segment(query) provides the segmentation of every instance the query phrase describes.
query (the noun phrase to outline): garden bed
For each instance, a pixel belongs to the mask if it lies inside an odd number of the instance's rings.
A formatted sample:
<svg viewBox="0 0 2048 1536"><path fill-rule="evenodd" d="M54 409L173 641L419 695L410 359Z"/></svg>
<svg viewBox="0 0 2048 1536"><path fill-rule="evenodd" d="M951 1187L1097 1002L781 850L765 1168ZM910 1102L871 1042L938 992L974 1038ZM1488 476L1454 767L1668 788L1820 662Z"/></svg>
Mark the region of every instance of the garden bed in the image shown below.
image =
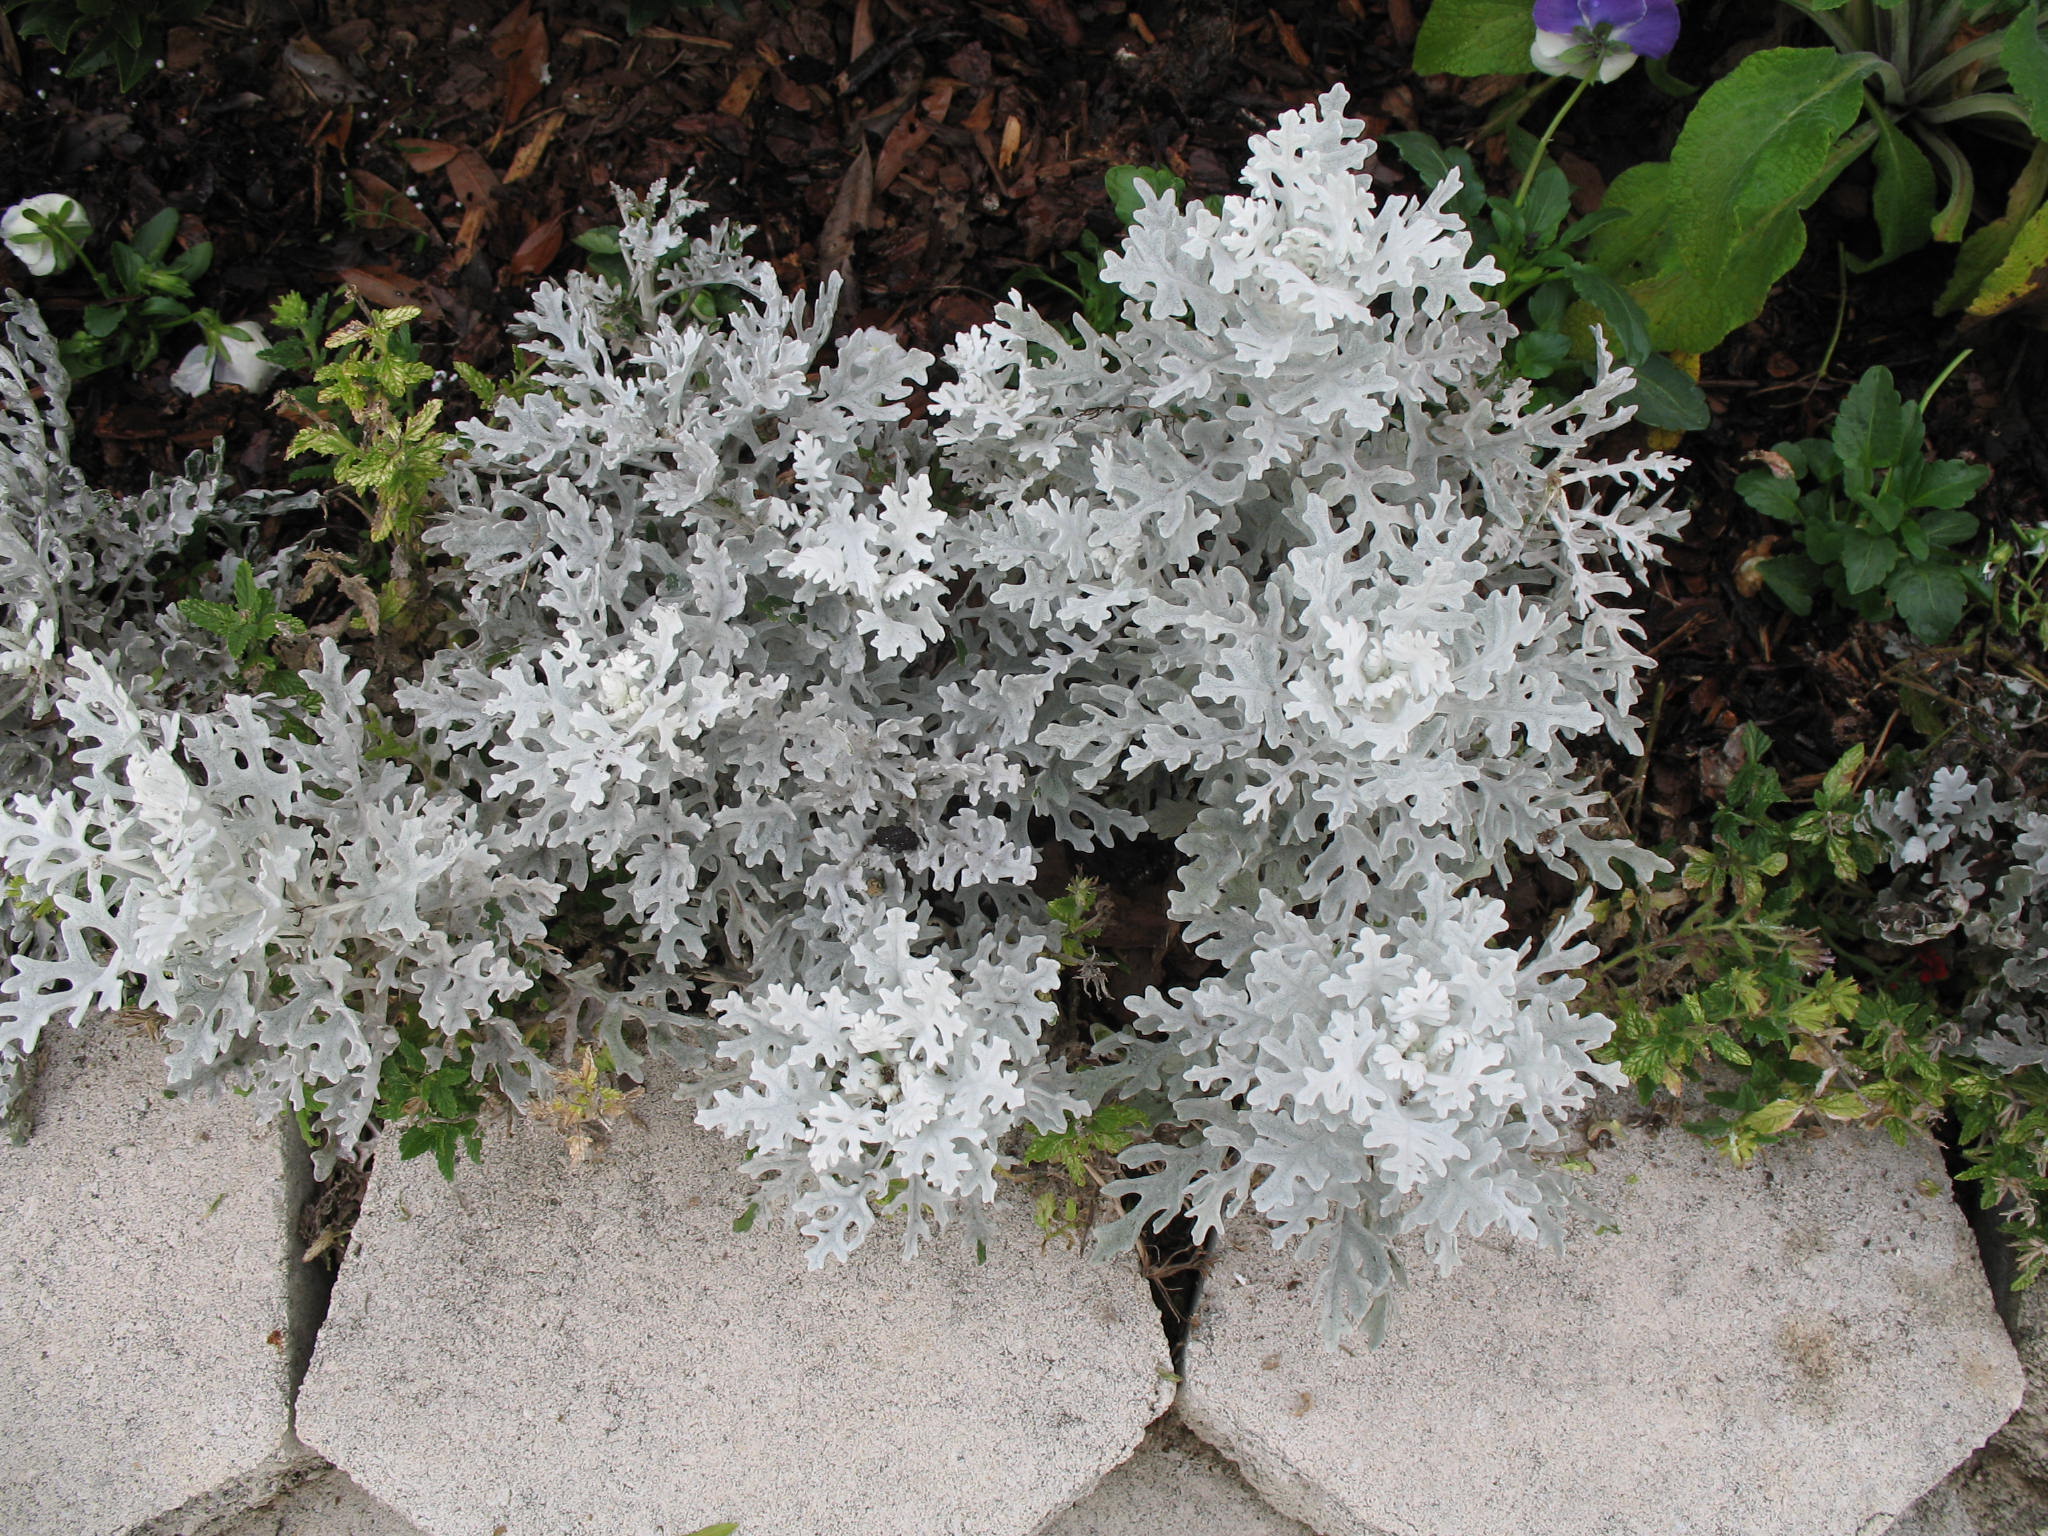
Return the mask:
<svg viewBox="0 0 2048 1536"><path fill-rule="evenodd" d="M1684 1118L1743 1166L1803 1155L1830 1125L1941 1137L2003 1287L2048 1263L2048 1111L2040 946L2048 876L2038 784L2048 749L2048 454L2038 420L2048 382L2036 327L2041 301L2018 254L1938 315L1958 236L2006 227L2023 254L2048 217L2035 216L2048 154L2027 128L1975 152L1978 198L1963 198L1943 237L1865 273L1855 256L1917 230L1926 210L1902 216L1905 101L1830 84L1834 105L1878 146L1817 183L1802 229L1805 252L1757 288L1761 311L1724 326L1676 316L1667 272L1616 249L1631 213L1585 240L1554 233L1586 214L1641 207L1647 163L1683 157L1731 82L1830 68L1811 21L1765 4L1687 16L1675 50L1599 87L1534 141L1566 91L1526 94L1542 79L1476 72L1520 61L1527 48L1475 44L1487 28L1529 27L1518 7L1440 0L1435 40L1408 3L1279 4L1262 12L1204 3L1129 6L1021 0L1016 8L882 0L708 5L342 4L290 16L263 3L194 8L122 66L66 79L47 44L0 29L0 115L16 142L50 147L0 163L0 206L59 190L83 204L78 241L99 266L32 272L36 238L12 240L0 276L39 306L75 377L73 458L90 484L136 494L218 441L235 491L275 495L224 561L229 536L203 524L137 566L186 621L179 643L213 636L232 652L239 680L270 699L256 766L287 766L221 817L282 793L276 783L304 775L313 797L279 814L311 858L316 825L337 867L381 838L430 825L447 850L432 924L485 936L460 964L410 950L388 962L369 1033L398 1048L302 1093L233 1045L181 1057L185 1081L241 1072L296 1110L320 1170L328 1176L294 1240L341 1264L364 1194L357 1139L438 1165L458 1186L511 1121L495 1086L522 1083L577 1164L634 1134L652 1059L667 1055L724 1086L703 1089L698 1120L767 1152L783 1192L809 1177L769 1107L783 1036L845 1011L833 1090L882 1114L910 1085L900 997L933 998L985 1031L1011 1117L977 1131L1050 1240L1075 1240L1099 1220L1138 1244L1176 1350L1225 1216L1244 1218L1256 1186L1245 1173L1235 1195L1217 1192L1246 1163L1172 1173L1178 1152L1233 1143L1235 1117L1283 1090L1217 1045L1188 1078L1236 1085L1198 1102L1159 1064L1162 1042L1257 1018L1283 968L1302 997L1382 986L1423 1011L1437 974L1525 942L1526 969L1497 981L1508 1008L1573 1070L1494 1129L1566 1123L1584 1082L1617 1064L1646 1090L1677 1089L1705 1075L1718 1098L1607 1119L1579 1117L1569 1143L1507 1164L1542 1197L1501 1194L1473 1225L1553 1235L1569 1204L1551 1180L1592 1171L1614 1137ZM1447 829L1465 848L1452 889L1413 875L1424 856L1389 839L1353 907L1418 880L1415 907L1344 920L1333 960L1311 920L1328 923L1337 879L1282 900L1270 885L1277 863L1228 859L1197 797L1171 807L1227 751L1194 736L1137 670L1075 673L1085 707L1036 738L977 694L987 744L953 740L893 781L901 806L878 806L857 837L810 803L807 836L829 843L841 873L808 877L832 940L809 917L749 916L758 893L715 863L673 866L624 834L560 842L569 805L594 827L617 807L569 771L559 802L545 800L563 753L536 739L544 709L519 668L502 669L531 632L569 626L532 664L551 680L586 663L575 622L622 647L591 694L608 720L641 705L649 665L681 701L715 628L689 629L660 600L629 612L588 529L560 535L564 551L588 536L589 609L578 619L572 554L544 566L491 530L494 508L568 504L580 487L611 486L617 432L548 412L574 394L580 339L639 325L662 368L691 368L693 387L751 386L741 349L695 352L660 326L804 333L784 295L838 286L832 336L880 393L850 408L831 370L800 379L803 462L734 495L766 523L732 524L774 595L733 607L754 667L685 708L707 740L778 687L762 657L819 665L875 722L939 677L963 701L970 645L983 636L1015 681L1036 664L1004 650L1013 621L994 611L1001 561L943 563L933 531L970 504L1009 511L1051 482L1028 477L1002 457L1019 431L1015 400L903 359L902 346L937 354L994 321L1017 326L1003 367L1070 435L1017 455L1047 477L1108 445L1073 447L1127 404L1046 382L1062 345L1132 324L1100 263L1132 220L1161 219L1158 188L1187 210L1237 191L1247 136L1348 111L1382 150L1363 173L1380 196L1422 196L1460 148L1494 200L1456 205L1496 232L1549 205L1551 236L1495 245L1522 331L1496 373L1469 361L1487 355L1451 292L1442 336L1449 398L1405 405L1399 426L1354 400L1335 402L1307 435L1341 440L1330 412L1358 411L1348 450L1522 388L1598 380L1590 322L1664 391L1647 415L1690 423L1682 434L1635 422L1582 446L1567 433L1523 454L1532 474L1634 477L1612 525L1559 517L1560 545L1540 530L1553 515L1502 448L1508 471L1480 463L1504 439L1475 428L1457 473L1497 523L1484 556L1499 569L1470 591L1472 624L1524 622L1488 607L1504 591L1535 593L1551 633L1589 657L1553 663L1532 631L1501 641L1546 686L1581 691L1536 701L1519 747L1488 737L1495 762L1527 764L1560 722L1581 740L1584 801L1533 794L1512 834ZM1317 588L1305 551L1318 524L1315 497L1294 534L1259 553L1262 534L1232 525L1176 557L1198 565L1230 547L1242 562L1216 590L1287 590L1301 610L1275 620L1275 635L1324 624L1331 650L1372 645L1335 706L1298 690L1285 710L1365 763L1407 752L1426 713L1401 714L1440 653L1422 629L1385 654ZM803 1186L829 1207L853 1162L861 1180L828 1220L812 1204L806 1233L842 1259L880 1217L924 1221L927 1185L890 1178L873 1136L850 1141L852 1162ZM2011 27L2029 36L1996 52L2001 18L1979 19L1917 63L1952 77L1944 59L1969 49L2020 121L2048 111L2048 54L2030 6ZM788 486L872 498L884 558L910 564L877 574L864 546L842 567L839 534L807 528L790 556L759 554ZM1367 1216L1330 1238L1325 1327L1377 1326L1390 1293L1391 1252ZM212 365L186 354L222 324L263 323L285 369L273 387L182 388ZM22 882L49 865L39 829L7 832L24 955L99 887ZM1574 955L1603 1028L1567 1022L1574 987L1529 958L1571 905L1585 868L1604 876L1588 912L1593 950ZM688 246L658 194L636 199L663 179L704 204L690 233L721 219L751 227L740 248ZM1131 734L1129 780L1094 800L1122 710L1158 707L1160 726ZM709 1008L744 1041L754 1087L689 1042ZM1388 1213L1435 1187L1367 1159L1336 1178L1386 1195ZM1634 855L1620 884L1589 838L1629 839L1666 852L1677 872L1651 879ZM1455 510L1418 501L1390 521L1419 547L1457 536ZM102 755L199 762L208 746L101 734ZM732 486L747 486L781 437L710 450ZM1027 818L1006 775L1073 749ZM750 808L669 808L677 849ZM1039 588L1032 624L1057 607L1069 651L1093 600ZM1667 503L1689 514L1659 564L1634 557L1662 531L1673 449L1686 459ZM861 681L842 644L808 640L802 602L893 681ZM856 761L841 719L783 754ZM1644 671L1607 626L1610 600L1640 615ZM527 348L518 315L555 305L554 349ZM734 732L728 776L783 771ZM278 1008L312 984L322 956L268 985ZM495 1034L445 1024L465 1007L519 1017ZM527 849L517 878L477 868L483 847ZM1415 1046L1400 1104L1446 1066ZM493 806L531 779L534 829ZM183 1042L188 1025L132 1008L132 1026ZM1120 270L1169 286L1168 246ZM583 270L628 284L577 311ZM1313 287L1334 247L1289 246ZM734 844L754 857L780 836L764 818ZM1217 421L1251 408L1258 385L1218 396ZM438 479L465 422L465 480ZM1159 654L1188 659L1151 599ZM101 795L147 800L140 766ZM1214 636L1240 622L1224 598L1202 619ZM1291 448L1249 453L1249 487ZM719 566L710 545L690 545L692 580ZM1194 405L1130 421L1169 422L1178 433L1199 413ZM1432 826L1426 787L1392 796ZM1212 883L1213 911L1185 893L1190 869ZM725 490L690 515L740 518ZM1047 322L1003 319L1013 289ZM1138 350L1107 371L1125 379L1156 360ZM512 956L533 959L530 993L509 978ZM1295 1122L1306 1124L1315 1092L1289 1088ZM1008 883L1012 898L934 897ZM678 889L697 879L706 891L703 921ZM115 719L121 703L50 705ZM958 1213L942 1185L930 1209L941 1224ZM674 493L658 473L647 480L647 507ZM1461 73L1417 74L1416 50ZM1418 1221L1434 1246L1459 1223ZM1347 1195L1347 1223L1379 1196ZM59 717L24 719L23 744Z"/></svg>

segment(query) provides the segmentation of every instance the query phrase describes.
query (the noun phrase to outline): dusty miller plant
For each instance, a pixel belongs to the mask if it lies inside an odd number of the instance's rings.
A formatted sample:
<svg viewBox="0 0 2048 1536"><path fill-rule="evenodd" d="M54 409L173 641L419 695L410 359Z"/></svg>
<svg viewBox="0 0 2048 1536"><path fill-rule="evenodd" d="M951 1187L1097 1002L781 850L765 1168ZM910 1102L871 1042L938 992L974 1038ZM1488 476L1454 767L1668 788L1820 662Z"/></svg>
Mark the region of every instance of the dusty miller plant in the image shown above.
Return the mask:
<svg viewBox="0 0 2048 1536"><path fill-rule="evenodd" d="M88 934L58 972L17 972L0 1020L55 1018L140 976L173 1019L190 1077L221 1063L280 1097L296 1075L339 1134L357 1127L399 997L518 1094L543 1076L504 1014L525 978L560 969L537 940L555 902L599 895L650 1042L684 1060L701 1121L746 1141L764 1192L827 1260L892 1224L905 1251L991 1198L995 1165L1026 1138L1121 1097L1164 1093L1172 1125L1126 1152L1110 1249L1190 1208L1202 1233L1239 1214L1324 1244L1329 1331L1381 1321L1403 1232L1448 1266L1461 1239L1498 1228L1555 1242L1571 1190L1544 1151L1597 1082L1607 1019L1574 1012L1577 910L1542 943L1508 947L1501 905L1473 887L1529 858L1608 884L1655 861L1608 835L1572 747L1600 735L1634 748L1638 670L1627 584L1681 520L1656 491L1678 462L1655 454L1593 460L1587 443L1627 419L1623 368L1566 405L1541 406L1502 366L1511 327L1477 290L1498 277L1436 193L1379 200L1341 88L1253 141L1245 193L1210 210L1151 195L1102 272L1126 294L1120 331L1068 333L1014 304L934 359L870 330L829 341L836 288L792 298L726 227L692 239L687 198L622 195L624 283L580 273L539 290L524 325L537 388L466 425L429 543L461 568L464 626L397 697L413 733L373 770L349 757L343 738L374 726L336 652L306 678L324 697L315 744L282 740L246 700L202 723L132 708L84 661L70 697L90 770L74 793L18 799L0 829L0 858ZM1170 910L1213 969L1196 988L1132 1000L1138 1026L1076 1071L1050 1051L1060 926L1029 886L1048 838L1081 850L1145 831L1174 841L1184 861ZM134 830L160 801L207 827L189 839ZM176 923L131 923L127 905L193 892ZM133 850L114 883L82 873L85 847ZM276 902L275 921L228 909L226 883ZM251 795L220 754L257 752ZM667 1011L712 996L687 1030Z"/></svg>
<svg viewBox="0 0 2048 1536"><path fill-rule="evenodd" d="M235 538L259 517L293 505L278 498L226 495L217 459L194 454L180 477L156 481L140 495L121 497L94 490L72 463L68 376L57 343L30 302L11 295L0 303L0 778L15 791L45 791L70 778L68 731L59 704L75 671L73 657L94 657L143 696L185 702L216 699L231 675L227 657L174 611L161 583L169 568L203 528ZM0 954L20 965L46 965L64 947L52 905L23 888L5 902ZM39 1032L40 1021L13 1016L0 1004L0 1117L17 1124L23 1066ZM227 570L194 573L202 596L226 596ZM0 990L18 995L20 982L9 981Z"/></svg>
<svg viewBox="0 0 2048 1536"><path fill-rule="evenodd" d="M1887 839L1894 880L1873 916L1882 937L1906 945L1931 944L1959 931L1968 941L1970 953L1985 962L1959 1014L1963 1050L2005 1071L2048 1065L2048 810L2033 796L2000 799L1994 775L1975 776L1964 766L1936 767L1922 783L1888 794L1872 793L1866 802L1869 821Z"/></svg>
<svg viewBox="0 0 2048 1536"><path fill-rule="evenodd" d="M1245 194L1211 210L1150 198L1102 274L1126 293L1123 330L1069 344L1039 317L1014 307L951 349L953 380L934 391L946 466L973 500L955 535L974 571L983 669L959 706L1029 767L1039 812L1091 800L1174 839L1186 860L1169 908L1218 973L1188 993L1137 999L1138 1033L1092 1091L1165 1090L1184 1131L1125 1151L1133 1176L1104 1193L1135 1198L1108 1233L1114 1244L1190 1208L1199 1238L1241 1210L1324 1245L1328 1330L1379 1322L1397 1270L1390 1239L1410 1230L1447 1266L1461 1238L1497 1227L1555 1241L1569 1194L1562 1177L1535 1156L1606 1071L1588 1059L1612 1026L1572 1014L1575 912L1536 956L1500 948L1501 909L1468 889L1521 854L1606 883L1648 856L1601 834L1598 800L1574 766L1570 744L1603 733L1633 748L1639 652L1619 596L1681 518L1648 492L1678 467L1662 455L1591 461L1585 444L1626 417L1627 371L1615 369L1568 406L1540 407L1501 362L1511 328L1475 287L1498 279L1436 190L1426 202L1376 198L1341 89L1252 142ZM1069 819L1061 834L1085 845L1095 828Z"/></svg>

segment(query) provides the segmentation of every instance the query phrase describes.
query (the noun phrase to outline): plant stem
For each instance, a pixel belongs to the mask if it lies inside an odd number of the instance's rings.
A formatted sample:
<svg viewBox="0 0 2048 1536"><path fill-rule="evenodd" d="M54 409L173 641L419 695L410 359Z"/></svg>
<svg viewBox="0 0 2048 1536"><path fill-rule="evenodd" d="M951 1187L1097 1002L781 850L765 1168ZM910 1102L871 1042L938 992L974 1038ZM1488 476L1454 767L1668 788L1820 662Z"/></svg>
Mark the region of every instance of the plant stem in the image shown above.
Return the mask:
<svg viewBox="0 0 2048 1536"><path fill-rule="evenodd" d="M1580 77L1577 84L1556 112L1538 140L1513 202L1515 207L1520 208L1525 202L1537 173L1543 164L1548 146L1565 117L1591 84L1596 71L1590 71L1584 76Z"/></svg>
<svg viewBox="0 0 2048 1536"><path fill-rule="evenodd" d="M1926 388L1919 400L1918 407L1923 414L1934 396L1940 388L1956 370L1971 354L1974 349L1966 348L1957 354Z"/></svg>
<svg viewBox="0 0 2048 1536"><path fill-rule="evenodd" d="M1816 371L1815 382L1816 386L1825 379L1834 357L1842 334L1846 313L1848 294L1846 278L1847 273L1844 247L1838 241L1837 250L1838 300L1833 329L1823 357Z"/></svg>
<svg viewBox="0 0 2048 1536"><path fill-rule="evenodd" d="M38 212L32 212L28 215L32 223L46 236L59 243L73 255L91 278L105 300L110 304L117 302L118 297L92 262L78 242L70 236L61 219Z"/></svg>

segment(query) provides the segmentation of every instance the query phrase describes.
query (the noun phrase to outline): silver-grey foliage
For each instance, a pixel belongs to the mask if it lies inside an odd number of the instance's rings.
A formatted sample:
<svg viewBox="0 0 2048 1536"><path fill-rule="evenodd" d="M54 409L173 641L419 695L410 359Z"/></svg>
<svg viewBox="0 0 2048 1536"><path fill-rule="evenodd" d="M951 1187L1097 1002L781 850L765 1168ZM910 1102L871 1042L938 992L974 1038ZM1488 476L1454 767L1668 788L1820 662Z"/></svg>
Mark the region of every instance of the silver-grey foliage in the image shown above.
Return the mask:
<svg viewBox="0 0 2048 1536"><path fill-rule="evenodd" d="M2007 1071L2048 1064L2048 810L2034 797L1999 799L1993 777L1976 778L1961 766L1934 769L1924 785L1866 798L1868 820L1889 842L1894 881L1876 915L1882 937L1908 946L1932 942L1961 930L1975 955L1992 957L1996 967L1961 1008L1965 1049Z"/></svg>
<svg viewBox="0 0 2048 1536"><path fill-rule="evenodd" d="M836 289L791 299L727 229L689 240L684 198L623 196L625 286L581 274L539 290L527 322L538 390L467 426L431 541L460 568L465 627L397 697L414 730L401 748L366 756L362 686L332 649L308 679L325 700L311 743L285 733L251 700L187 716L143 704L121 663L77 651L64 686L82 764L75 785L0 816L0 859L66 919L64 956L5 983L0 1039L23 1051L43 1024L136 991L169 1018L177 1083L225 1074L321 1119L339 1148L360 1133L400 997L517 1097L537 1078L513 1005L535 976L567 980L623 1054L622 1024L540 939L564 892L600 892L650 1040L689 1057L701 1119L749 1144L768 1199L834 1257L894 1217L905 1245L990 1199L1007 1137L1119 1095L1165 1096L1171 1127L1131 1152L1116 1243L1190 1205L1205 1231L1241 1210L1326 1244L1331 1329L1376 1319L1397 1271L1390 1240L1412 1230L1447 1265L1461 1238L1494 1229L1554 1240L1570 1189L1540 1153L1607 1070L1589 1060L1610 1022L1574 1012L1577 913L1536 949L1503 947L1503 911L1472 884L1526 856L1607 884L1654 861L1608 834L1573 749L1602 736L1634 749L1639 670L1627 585L1681 520L1656 492L1678 463L1657 453L1593 459L1588 442L1627 418L1625 369L1565 405L1539 403L1502 365L1511 328L1477 288L1498 278L1444 202L1377 197L1341 89L1253 142L1245 193L1214 210L1152 199L1103 270L1129 296L1115 334L1071 336L1015 304L934 359L870 330L828 344ZM1057 982L1052 923L1030 884L1047 837L1081 850L1149 831L1184 857L1170 912L1213 969L1193 990L1132 999L1138 1026L1075 1073L1047 1053ZM687 1052L671 1008L720 992Z"/></svg>

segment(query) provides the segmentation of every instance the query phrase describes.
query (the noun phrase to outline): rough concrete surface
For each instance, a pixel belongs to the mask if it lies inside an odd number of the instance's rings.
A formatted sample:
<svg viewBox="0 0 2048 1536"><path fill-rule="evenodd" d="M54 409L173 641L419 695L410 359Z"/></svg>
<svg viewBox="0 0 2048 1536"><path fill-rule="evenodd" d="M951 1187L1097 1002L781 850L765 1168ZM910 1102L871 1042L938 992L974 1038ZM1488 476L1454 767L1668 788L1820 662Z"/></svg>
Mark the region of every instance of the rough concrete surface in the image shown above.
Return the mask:
<svg viewBox="0 0 2048 1536"><path fill-rule="evenodd" d="M1229 1463L1169 1416L1155 1425L1135 1455L1106 1476L1089 1495L1047 1525L1039 1536L1315 1536L1307 1528L1275 1511L1243 1482Z"/></svg>
<svg viewBox="0 0 2048 1536"><path fill-rule="evenodd" d="M1865 1536L1904 1512L2002 1423L2019 1401L2020 1372L1935 1148L1849 1130L1768 1150L1751 1171L1735 1171L1695 1137L1632 1131L1585 1182L1618 1231L1582 1223L1566 1257L1503 1241L1468 1243L1464 1265L1445 1278L1411 1254L1412 1285L1380 1349L1322 1350L1313 1272L1243 1228L1213 1265L1186 1354L1180 1412L1191 1430L1229 1454L1273 1506L1332 1536Z"/></svg>
<svg viewBox="0 0 2048 1536"><path fill-rule="evenodd" d="M194 1104L164 1099L162 1049L122 1022L102 1018L75 1031L58 1026L48 1035L34 1101L35 1133L23 1147L0 1146L0 1529L7 1536L113 1536L175 1509L197 1520L265 1497L300 1457L289 1437L293 1336L310 1328L309 1301L287 1247L306 1176L302 1155L291 1165L278 1127L256 1123L241 1100Z"/></svg>
<svg viewBox="0 0 2048 1536"><path fill-rule="evenodd" d="M743 1235L732 1229L755 1195L734 1143L701 1130L656 1086L643 1106L646 1129L624 1128L601 1161L570 1167L559 1136L530 1123L487 1132L482 1165L464 1164L447 1184L428 1160L380 1159L299 1404L300 1434L369 1492L435 1536L679 1536L719 1520L738 1520L747 1536L1027 1536L1128 1456L1172 1395L1163 1331L1146 1287L1129 1262L1099 1264L1042 1243L1019 1201L1001 1203L981 1266L971 1242L943 1241L907 1264L884 1229L847 1265L807 1271L802 1240L765 1216Z"/></svg>
<svg viewBox="0 0 2048 1536"><path fill-rule="evenodd" d="M324 1468L254 1511L247 1511L221 1527L197 1533L193 1536L421 1536L416 1526L364 1492L338 1469Z"/></svg>
<svg viewBox="0 0 2048 1536"><path fill-rule="evenodd" d="M1972 1516L1961 1494L1946 1480L1909 1508L1902 1517L1884 1532L1884 1536L1988 1536Z"/></svg>

